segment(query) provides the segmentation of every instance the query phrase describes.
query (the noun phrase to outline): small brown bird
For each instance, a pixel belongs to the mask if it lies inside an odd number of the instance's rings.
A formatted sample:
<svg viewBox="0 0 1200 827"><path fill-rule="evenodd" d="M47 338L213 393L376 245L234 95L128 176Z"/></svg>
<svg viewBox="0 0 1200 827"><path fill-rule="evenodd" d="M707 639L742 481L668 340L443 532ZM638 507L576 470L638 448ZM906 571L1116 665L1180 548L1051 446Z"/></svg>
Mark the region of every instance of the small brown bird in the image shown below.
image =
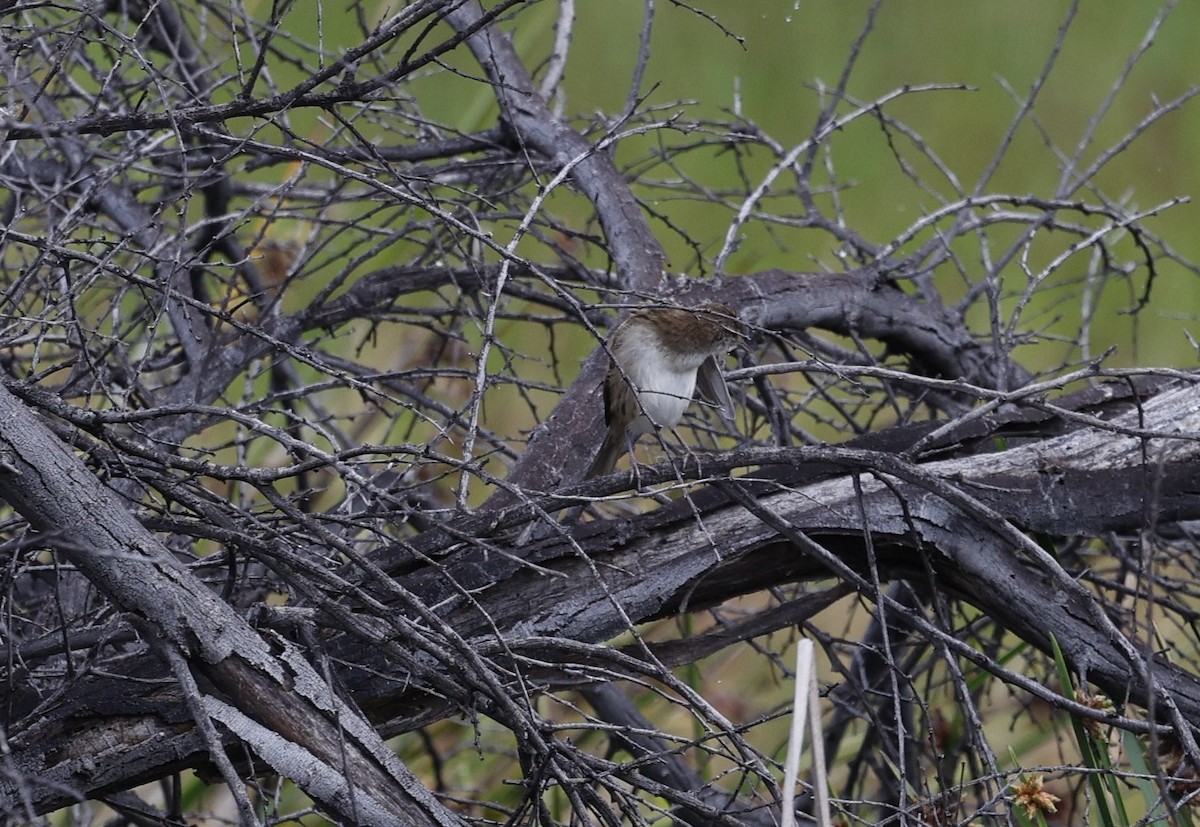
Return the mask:
<svg viewBox="0 0 1200 827"><path fill-rule="evenodd" d="M710 302L693 309L666 307L637 309L618 327L608 346L613 363L604 382L605 417L608 429L603 443L584 480L611 472L620 456L631 449L641 435L678 424L698 385L702 396L716 407L724 419L732 421L733 406L716 358L732 350L747 335L745 326L728 306Z"/></svg>

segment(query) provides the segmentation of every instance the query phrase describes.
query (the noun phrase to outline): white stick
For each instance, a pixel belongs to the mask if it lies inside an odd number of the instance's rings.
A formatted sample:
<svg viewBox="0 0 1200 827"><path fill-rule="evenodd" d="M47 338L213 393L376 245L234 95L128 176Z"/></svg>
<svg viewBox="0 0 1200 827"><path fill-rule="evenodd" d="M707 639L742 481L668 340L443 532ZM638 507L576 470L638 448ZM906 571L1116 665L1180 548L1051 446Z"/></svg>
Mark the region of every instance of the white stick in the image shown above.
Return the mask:
<svg viewBox="0 0 1200 827"><path fill-rule="evenodd" d="M810 694L809 685L815 686L812 673L813 661L813 644L811 640L801 639L797 645L794 702L784 777L781 806L781 827L795 827L795 793L801 753L803 749L804 729L808 711Z"/></svg>
<svg viewBox="0 0 1200 827"><path fill-rule="evenodd" d="M808 709L810 714L811 726L813 777L812 781L816 802L816 816L819 827L832 827L823 739L817 677L814 670L811 674Z"/></svg>

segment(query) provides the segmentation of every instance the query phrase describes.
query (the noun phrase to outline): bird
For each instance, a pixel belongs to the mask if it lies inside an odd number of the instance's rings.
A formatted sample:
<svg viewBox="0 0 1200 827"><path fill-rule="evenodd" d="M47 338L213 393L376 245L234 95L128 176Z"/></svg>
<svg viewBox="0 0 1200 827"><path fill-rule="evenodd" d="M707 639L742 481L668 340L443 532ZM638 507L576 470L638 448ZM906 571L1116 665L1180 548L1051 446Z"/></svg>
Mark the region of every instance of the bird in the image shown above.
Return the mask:
<svg viewBox="0 0 1200 827"><path fill-rule="evenodd" d="M612 361L603 386L607 431L603 442L584 480L610 473L621 456L632 449L638 437L661 428L673 427L680 421L697 387L728 423L732 421L732 403L716 359L734 349L746 336L746 328L734 311L724 304L707 302L694 308L670 307L637 308L616 330L607 346Z"/></svg>

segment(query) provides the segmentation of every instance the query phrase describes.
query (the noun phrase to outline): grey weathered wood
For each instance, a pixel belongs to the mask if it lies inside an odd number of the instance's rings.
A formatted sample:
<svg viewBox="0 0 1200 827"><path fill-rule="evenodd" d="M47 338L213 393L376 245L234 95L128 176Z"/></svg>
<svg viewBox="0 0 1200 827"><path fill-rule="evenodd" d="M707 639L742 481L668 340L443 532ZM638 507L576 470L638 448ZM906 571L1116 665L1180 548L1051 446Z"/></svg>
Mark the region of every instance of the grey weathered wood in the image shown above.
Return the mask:
<svg viewBox="0 0 1200 827"><path fill-rule="evenodd" d="M123 502L85 467L31 410L0 385L0 494L68 561L116 604L136 618L136 626L182 652L195 674L212 684L220 695L206 698L214 717L279 771L289 773L313 798L341 817L362 824L390 824L399 819L413 824L448 825L458 823L399 762L368 723L346 706L289 642L259 634L183 566L134 518ZM119 720L115 729L78 742L55 743L26 732L14 736L18 767L39 781L34 789L62 794L103 762L102 772L149 771L144 760L131 760L160 736L169 723L150 714L137 721ZM0 795L8 813L16 806L17 790L13 778L0 778ZM159 759L178 766L182 755L158 752ZM194 754L198 742L190 738L176 746Z"/></svg>
<svg viewBox="0 0 1200 827"><path fill-rule="evenodd" d="M978 606L997 621L1043 649L1053 633L1074 666L1111 695L1144 706L1167 695L1190 720L1200 720L1200 677L1160 661L1148 661L1105 622L1091 596L1028 544L1026 533L1135 531L1158 522L1200 518L1200 386L1185 382L1161 391L1141 405L1095 427L1044 416L1046 437L1029 434L1025 443L1000 452L973 453L925 463L908 462L893 452L830 447L762 451L713 459L707 471L754 462L764 483L725 479L753 504L752 510L721 491L697 491L690 505L682 504L627 521L577 526L572 544L548 542L526 549L511 547L511 532L491 530L496 517L465 516L458 528L506 551L507 557L434 531L426 551L442 560L437 568L411 561L394 570L404 588L437 609L436 617L481 652L497 652L494 630L502 632L509 650L559 663L571 660L554 641L602 642L634 623L720 602L732 596L791 581L828 578L830 560L850 579L865 570L864 523L868 527L883 578L923 578L934 570L938 587ZM182 724L187 719L164 686L147 687L143 698L132 697L122 681L85 677L39 725L37 743L18 739L12 755L29 771L70 778L90 792L132 777L146 778L201 760L200 744ZM489 698L455 698L455 671L471 668L448 649L441 659L413 650L409 662L427 667L425 675L404 675L391 651L335 634L326 642L331 655L354 665L343 674L358 702L388 735L456 712L464 701L486 710ZM590 678L569 669L542 673L549 686L586 685ZM173 572L167 582L178 583L180 575L170 562L119 559L122 566ZM243 634L219 624L198 651L225 652L218 640ZM108 753L129 760L127 775L108 761L95 765L96 745L103 742ZM161 622L187 642L190 634L171 612ZM111 534L66 521L62 524L97 541ZM604 668L637 670L637 660L621 660L611 655ZM6 444L22 444L9 419L0 434ZM87 485L87 477L68 467L59 468L66 479ZM824 562L797 538L819 544L830 556ZM85 723L97 739L81 744L74 734ZM98 519L112 510L92 504L88 513ZM191 592L181 590L171 606L185 606ZM427 683L440 669L446 684ZM454 597L469 588L473 602ZM200 591L198 605L212 606Z"/></svg>

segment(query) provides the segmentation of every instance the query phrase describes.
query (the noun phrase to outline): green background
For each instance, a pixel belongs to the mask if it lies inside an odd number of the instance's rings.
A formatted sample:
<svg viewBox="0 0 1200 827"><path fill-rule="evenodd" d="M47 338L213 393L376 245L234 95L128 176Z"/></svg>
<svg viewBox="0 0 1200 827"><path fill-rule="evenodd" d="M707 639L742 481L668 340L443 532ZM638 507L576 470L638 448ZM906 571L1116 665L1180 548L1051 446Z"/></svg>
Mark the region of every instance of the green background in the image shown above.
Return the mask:
<svg viewBox="0 0 1200 827"><path fill-rule="evenodd" d="M1002 138L1051 56L1072 4L1039 0L994 3L930 0L883 3L863 43L846 91L856 100L869 101L907 84L964 84L971 89L910 94L888 104L884 111L917 132L970 192L996 155ZM663 119L676 111L691 120L728 119L734 108L787 149L809 137L824 99L821 89L835 87L871 11L869 3L828 0L710 0L696 6L744 41L740 42L695 12L662 1L655 6L650 54L641 91ZM1176 99L1200 82L1195 46L1200 24L1200 4L1181 4L1170 12L1098 122L1092 126L1162 9L1153 3L1082 4L1070 25L1052 70L985 191L1048 197L1059 189L1062 153L1073 155L1091 128L1095 134L1079 155L1084 167L1116 145L1160 104ZM1135 319L1121 312L1135 303L1146 283L1142 266L1128 283L1107 286L1098 304L1091 353L1118 348L1106 365L1194 365L1197 355L1185 332L1196 332L1197 276L1180 263L1162 261L1148 308ZM939 203L913 185L897 162L877 119L864 116L828 141L848 225L881 246ZM565 82L564 112L614 119L624 110L631 86L645 10L642 0L579 3ZM1153 124L1094 178L1105 195L1131 209L1144 209L1199 190L1200 101L1191 100ZM830 235L813 231L771 232L753 227L725 268L730 275L775 267L796 270L840 267ZM1034 350L1017 353L1031 368L1048 369L1071 359L1047 341L1077 334L1082 260L1068 265L1018 324L1048 334ZM558 4L545 3L516 15L509 26L522 56L535 68L548 55ZM695 238L712 261L734 212L667 200L661 206ZM1187 202L1145 222L1187 262L1199 259L1196 205ZM716 189L736 184L735 166L725 152L689 153L687 171ZM984 269L977 250L960 250L966 273L939 272L939 286L951 301ZM703 270L688 247L658 223L655 227L677 270ZM892 135L906 161L945 198L953 191L904 140ZM465 128L484 126L491 114L477 109L469 115L479 123L463 123L462 101L441 102L452 121L455 105ZM772 161L764 157L745 165L753 186ZM635 139L623 145L617 159L630 162L644 151ZM1031 264L1042 267L1070 241L1062 237ZM1018 271L1004 284L1010 294L1023 288ZM986 331L986 315L968 316L978 333ZM777 200L772 205L779 212L798 211ZM1120 251L1136 262L1132 247Z"/></svg>

